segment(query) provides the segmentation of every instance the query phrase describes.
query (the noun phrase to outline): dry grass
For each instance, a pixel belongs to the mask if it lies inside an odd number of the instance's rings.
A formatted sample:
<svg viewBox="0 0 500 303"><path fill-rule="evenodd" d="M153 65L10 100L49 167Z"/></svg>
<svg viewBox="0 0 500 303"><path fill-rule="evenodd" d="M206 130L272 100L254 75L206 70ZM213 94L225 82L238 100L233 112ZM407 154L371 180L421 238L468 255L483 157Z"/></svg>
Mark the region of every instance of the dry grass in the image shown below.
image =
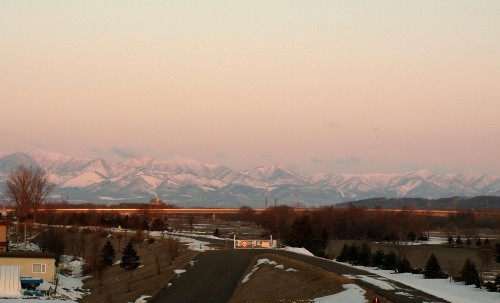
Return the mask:
<svg viewBox="0 0 500 303"><path fill-rule="evenodd" d="M132 278L131 291L128 293L128 283L130 276L130 272L119 267L119 265L114 265L105 271L102 286L100 288L98 279L94 277L85 280L84 287L90 289L91 294L83 298L80 303L117 303L132 302L143 295L153 296L172 279L176 276L173 270L185 267L187 263L193 259L197 253L183 249L180 256L170 263L163 248L159 242L152 244L143 243L140 248L138 244L133 245L137 251L140 258L141 267L132 272ZM113 238L112 243L117 253L116 260L121 259L121 251L118 251L118 240ZM155 256L159 252L160 268L160 275L158 272ZM125 246L126 242L123 238L121 241L121 250Z"/></svg>
<svg viewBox="0 0 500 303"><path fill-rule="evenodd" d="M228 303L260 303L283 302L308 302L312 299L337 293L344 290L341 285L345 284L354 283L349 279L342 276L299 261L272 254L263 254L255 258L253 263L247 270L248 274L253 268L253 264L256 264L257 259L267 258L285 266L285 268L293 268L298 271L287 272L281 269L274 268L274 265L265 264L261 264L258 270L251 274L251 278L245 283L240 283ZM375 294L369 290L366 295L367 299L373 298ZM383 299L382 302L386 303L391 302Z"/></svg>
<svg viewBox="0 0 500 303"><path fill-rule="evenodd" d="M468 249L466 246L456 247L449 246L448 244L436 245L425 245L407 245L402 248L403 255L407 257L413 267L420 268L425 268L426 263L431 253L434 253L440 263L442 270L446 271L451 266L461 269L466 259L469 258L476 264L476 268L480 268L481 264L481 260L478 256L478 251L481 247L476 247L474 243ZM344 240L333 240L330 244L330 251L335 257L339 255L344 244L344 243L351 244L355 242L361 245L362 241ZM380 247L386 254L392 250L397 253L396 245L384 243L370 243L371 249L373 254ZM490 265L490 269L500 269L500 264L493 262ZM495 241L491 241L492 245L496 243Z"/></svg>

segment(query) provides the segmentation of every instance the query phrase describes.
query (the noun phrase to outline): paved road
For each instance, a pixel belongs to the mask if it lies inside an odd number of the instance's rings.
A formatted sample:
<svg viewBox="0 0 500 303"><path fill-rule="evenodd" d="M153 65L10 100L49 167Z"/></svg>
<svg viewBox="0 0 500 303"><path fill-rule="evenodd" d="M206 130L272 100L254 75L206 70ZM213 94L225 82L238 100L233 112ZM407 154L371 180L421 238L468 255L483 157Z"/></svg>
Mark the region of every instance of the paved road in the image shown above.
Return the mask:
<svg viewBox="0 0 500 303"><path fill-rule="evenodd" d="M188 265L187 271L172 281L172 285L161 290L151 303L165 303L169 302L184 303L197 303L201 302L220 303L226 303L232 295L237 285L240 281L246 269L249 265L253 257L259 253L257 250L215 250L202 253L195 258L194 266Z"/></svg>
<svg viewBox="0 0 500 303"><path fill-rule="evenodd" d="M161 290L151 303L165 303L169 302L184 303L196 303L200 302L225 303L230 298L254 256L263 253L274 253L305 262L342 275L357 276L362 275L379 279L388 283L393 286L395 290L385 290L361 280L353 280L357 284L370 289L396 303L446 303L446 301L397 282L390 281L374 274L327 260L279 250L215 250L205 252L198 255L195 260L194 266L188 265L187 271L172 281L172 285Z"/></svg>

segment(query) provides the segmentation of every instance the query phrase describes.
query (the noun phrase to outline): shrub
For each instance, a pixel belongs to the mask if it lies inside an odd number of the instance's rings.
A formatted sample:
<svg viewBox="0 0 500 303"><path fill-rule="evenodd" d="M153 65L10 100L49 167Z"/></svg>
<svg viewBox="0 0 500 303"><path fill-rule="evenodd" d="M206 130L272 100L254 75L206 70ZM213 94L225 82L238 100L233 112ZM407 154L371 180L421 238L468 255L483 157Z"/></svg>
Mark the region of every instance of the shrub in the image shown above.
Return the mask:
<svg viewBox="0 0 500 303"><path fill-rule="evenodd" d="M488 282L484 284L484 285L488 291L492 292L496 292L498 289L497 285L494 285L496 284L492 282Z"/></svg>
<svg viewBox="0 0 500 303"><path fill-rule="evenodd" d="M423 234L418 238L418 241L422 242L427 241L429 240L427 236Z"/></svg>
<svg viewBox="0 0 500 303"><path fill-rule="evenodd" d="M413 268L411 272L413 274L423 274L424 270L421 268Z"/></svg>

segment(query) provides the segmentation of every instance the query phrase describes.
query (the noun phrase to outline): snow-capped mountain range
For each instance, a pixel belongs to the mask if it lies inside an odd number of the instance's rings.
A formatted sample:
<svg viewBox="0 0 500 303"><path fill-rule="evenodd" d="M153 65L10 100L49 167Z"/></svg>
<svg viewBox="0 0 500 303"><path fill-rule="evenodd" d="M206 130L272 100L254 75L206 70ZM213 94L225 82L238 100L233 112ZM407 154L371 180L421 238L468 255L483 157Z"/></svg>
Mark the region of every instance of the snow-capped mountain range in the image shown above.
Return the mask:
<svg viewBox="0 0 500 303"><path fill-rule="evenodd" d="M4 193L5 181L12 168L22 164L39 166L49 174L51 181L57 185L53 193L74 202L147 202L153 198L159 198L164 201L184 206L221 207L239 207L245 205L253 207L262 207L276 203L292 205L314 206L375 197L409 197L436 198L456 196L500 195L500 177L494 175L462 174L450 174L442 175L426 170L420 170L402 174L321 174L310 176L302 175L277 165L264 166L240 172L221 165L207 165L192 159L177 157L162 161L147 157L130 159L117 163L109 163L102 159L83 159L56 153L38 150L30 153L0 154L0 196Z"/></svg>

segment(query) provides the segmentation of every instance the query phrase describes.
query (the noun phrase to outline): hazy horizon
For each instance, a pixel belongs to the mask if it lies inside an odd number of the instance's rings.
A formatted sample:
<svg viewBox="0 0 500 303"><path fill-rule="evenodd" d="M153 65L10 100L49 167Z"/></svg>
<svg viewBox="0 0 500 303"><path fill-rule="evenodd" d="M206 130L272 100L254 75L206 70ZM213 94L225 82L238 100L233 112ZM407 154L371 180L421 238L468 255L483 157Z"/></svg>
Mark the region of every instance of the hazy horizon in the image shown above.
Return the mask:
<svg viewBox="0 0 500 303"><path fill-rule="evenodd" d="M498 149L500 142L500 1L466 1L456 0L407 2L399 1L276 1L149 1L82 1L11 1L0 1L0 71L0 138L0 153L29 152L39 149L85 158L100 157L111 162L148 155L160 161L177 155L241 170L275 163L302 173L400 173L424 168L441 173L488 173L500 175Z"/></svg>

